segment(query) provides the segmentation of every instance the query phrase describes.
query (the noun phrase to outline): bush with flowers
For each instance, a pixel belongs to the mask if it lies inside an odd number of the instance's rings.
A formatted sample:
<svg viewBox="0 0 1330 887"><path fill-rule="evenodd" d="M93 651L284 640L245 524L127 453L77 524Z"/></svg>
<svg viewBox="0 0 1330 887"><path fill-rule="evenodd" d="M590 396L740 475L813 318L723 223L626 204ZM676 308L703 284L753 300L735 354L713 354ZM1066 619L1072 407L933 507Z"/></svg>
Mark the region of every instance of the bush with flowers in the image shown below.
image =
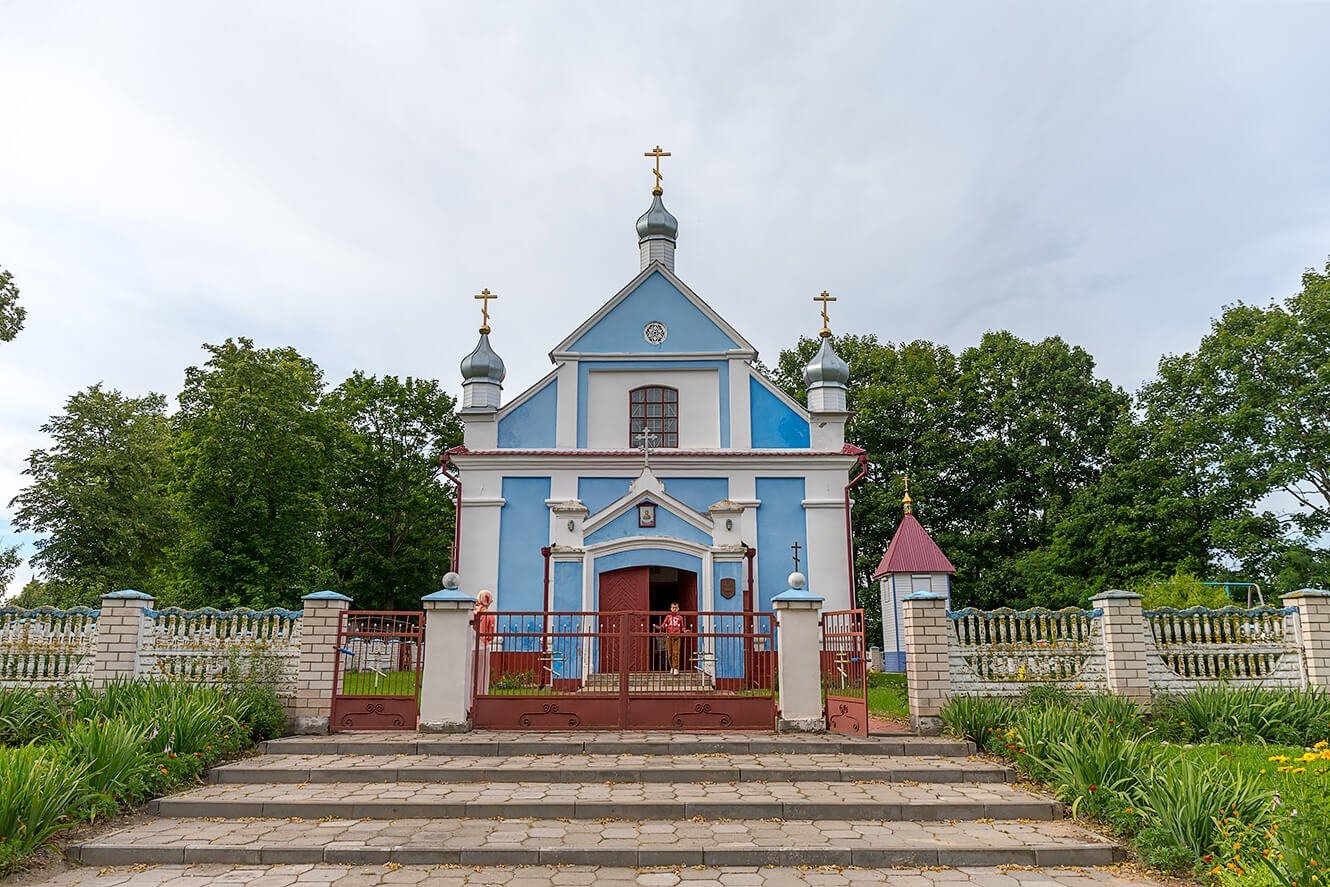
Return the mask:
<svg viewBox="0 0 1330 887"><path fill-rule="evenodd" d="M1224 885L1282 885L1286 887L1328 887L1324 867L1330 856L1330 711L1325 694L1312 691L1238 690L1220 687L1201 691L1197 700L1162 699L1148 712L1121 698L1098 696L1075 697L1045 690L1017 699L955 697L942 712L950 731L1012 761L1026 777L1044 784L1078 816L1094 818L1130 842L1145 861L1172 871L1190 871ZM1287 740L1292 735L1309 742L1282 752L1263 743ZM1215 716L1208 724L1197 720L1204 710ZM1268 712L1253 711L1272 699ZM1186 740L1211 739L1211 745Z"/></svg>
<svg viewBox="0 0 1330 887"><path fill-rule="evenodd" d="M96 690L83 684L49 689L0 688L0 876L16 869L32 854L42 849L59 830L83 822L91 822L138 806L146 800L196 782L206 768L245 749L257 740L280 734L282 709L272 690L261 686L210 686L158 681L121 681Z"/></svg>

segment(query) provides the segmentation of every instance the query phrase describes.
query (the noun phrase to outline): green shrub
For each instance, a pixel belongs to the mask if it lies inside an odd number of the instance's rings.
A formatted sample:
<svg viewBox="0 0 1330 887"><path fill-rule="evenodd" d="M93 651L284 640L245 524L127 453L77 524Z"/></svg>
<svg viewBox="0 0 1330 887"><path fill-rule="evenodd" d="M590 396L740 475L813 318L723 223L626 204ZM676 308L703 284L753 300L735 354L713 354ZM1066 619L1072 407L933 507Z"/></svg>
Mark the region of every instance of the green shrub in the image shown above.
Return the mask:
<svg viewBox="0 0 1330 887"><path fill-rule="evenodd" d="M1096 730L1076 707L1050 706L1026 706L1018 709L1011 726L1015 733L1015 747L1014 757L1018 766L1036 781L1051 782L1052 749L1059 744L1077 741L1082 736Z"/></svg>
<svg viewBox="0 0 1330 887"><path fill-rule="evenodd" d="M1149 828L1141 830L1148 849L1160 850L1149 861L1178 869L1177 855L1168 848L1184 850L1193 865L1216 851L1221 837L1221 820L1228 815L1257 827L1269 819L1273 793L1242 773L1215 765L1200 765L1185 759L1168 759L1144 772L1136 799Z"/></svg>
<svg viewBox="0 0 1330 887"><path fill-rule="evenodd" d="M1207 585L1194 576L1186 573L1176 573L1172 577L1151 582L1136 589L1142 596L1142 605L1144 609L1172 608L1177 609L1188 609L1194 607L1220 608L1234 604L1223 587Z"/></svg>
<svg viewBox="0 0 1330 887"><path fill-rule="evenodd" d="M285 727L285 714L282 705L275 692L270 687L256 684L248 684L235 688L232 694L234 716L240 723L242 729L247 727L250 741L257 742L279 737L283 735Z"/></svg>
<svg viewBox="0 0 1330 887"><path fill-rule="evenodd" d="M1072 814L1121 821L1126 810L1132 807L1140 786L1140 780L1150 765L1152 750L1138 739L1129 739L1114 731L1089 729L1077 732L1064 741L1049 743L1046 748L1049 782L1053 785L1058 798L1071 806Z"/></svg>
<svg viewBox="0 0 1330 887"><path fill-rule="evenodd" d="M1023 691L1019 698L1020 704L1024 706L1052 706L1069 707L1075 704L1071 694L1060 686L1036 684Z"/></svg>
<svg viewBox="0 0 1330 887"><path fill-rule="evenodd" d="M8 858L4 863L12 868L19 858L40 848L58 830L70 824L69 813L75 807L84 788L86 766L70 761L59 751L38 746L27 746L20 748L0 749L0 843L7 848Z"/></svg>
<svg viewBox="0 0 1330 887"><path fill-rule="evenodd" d="M1219 686L1198 688L1185 694L1156 698L1152 718L1159 726L1160 736L1190 741L1219 742L1237 740L1308 746L1320 740L1330 738L1330 694L1316 689L1294 690L1252 687Z"/></svg>
<svg viewBox="0 0 1330 887"><path fill-rule="evenodd" d="M1080 699L1078 705L1085 718L1103 729L1125 736L1142 736L1146 731L1146 722L1137 703L1130 699L1105 693L1094 693Z"/></svg>
<svg viewBox="0 0 1330 887"><path fill-rule="evenodd" d="M64 720L61 701L56 691L13 687L0 689L0 746L18 746L45 739L57 734Z"/></svg>
<svg viewBox="0 0 1330 887"><path fill-rule="evenodd" d="M979 749L997 748L999 744L996 740L1004 729L1012 722L1016 713L1015 704L1005 699L975 696L959 696L951 698L942 709L940 715L949 732L956 736L973 741Z"/></svg>
<svg viewBox="0 0 1330 887"><path fill-rule="evenodd" d="M146 797L146 776L152 764L145 747L147 732L140 726L120 721L100 721L86 720L72 726L65 735L64 744L72 761L86 766L85 782L91 790L109 797L118 804L134 805Z"/></svg>

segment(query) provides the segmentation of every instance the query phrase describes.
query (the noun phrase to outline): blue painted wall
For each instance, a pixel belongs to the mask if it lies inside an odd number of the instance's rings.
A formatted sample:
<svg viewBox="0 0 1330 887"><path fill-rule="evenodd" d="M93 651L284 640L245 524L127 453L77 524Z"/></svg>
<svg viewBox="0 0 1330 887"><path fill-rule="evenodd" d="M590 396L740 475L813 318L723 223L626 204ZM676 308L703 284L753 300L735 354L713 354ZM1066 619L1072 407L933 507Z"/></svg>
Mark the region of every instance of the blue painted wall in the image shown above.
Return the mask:
<svg viewBox="0 0 1330 887"><path fill-rule="evenodd" d="M555 562L553 566L552 589L552 609L556 611L582 611L583 564L579 562Z"/></svg>
<svg viewBox="0 0 1330 887"><path fill-rule="evenodd" d="M553 378L539 391L499 420L497 430L499 448L553 448L556 444L557 378Z"/></svg>
<svg viewBox="0 0 1330 887"><path fill-rule="evenodd" d="M810 444L810 430L808 421L779 398L755 377L750 377L750 406L752 447L757 448L808 448Z"/></svg>
<svg viewBox="0 0 1330 887"><path fill-rule="evenodd" d="M713 610L717 612L729 612L738 613L743 610L743 562L714 562L713 567ZM744 646L741 637L716 639L716 677L727 678L743 677L744 670ZM741 633L745 630L742 617L722 618L717 620L716 631ZM734 578L736 587L736 595L728 601L720 595L721 580L725 578Z"/></svg>
<svg viewBox="0 0 1330 887"><path fill-rule="evenodd" d="M544 563L539 549L549 544L549 512L545 502L550 496L551 482L549 477L503 477L501 489L505 503L501 508L499 538L500 554L498 574L497 608L506 611L538 611L543 609L543 583Z"/></svg>
<svg viewBox="0 0 1330 887"><path fill-rule="evenodd" d="M694 510L705 515L711 505L728 497L728 478L689 478L677 477L661 479L667 493L687 505Z"/></svg>
<svg viewBox="0 0 1330 887"><path fill-rule="evenodd" d="M712 542L711 536L658 504L656 511L656 526L652 528L638 527L638 513L636 508L631 508L585 537L585 544L591 545L616 539L636 536L669 537L682 539L708 545Z"/></svg>
<svg viewBox="0 0 1330 887"><path fill-rule="evenodd" d="M805 495L804 478L759 478L755 481L755 493L760 502L757 512L757 610L770 611L772 598L787 588L787 577L793 569L791 545L798 541L800 547L801 571L806 573L807 538L805 513L801 503ZM817 594L817 589L810 584L810 591Z"/></svg>
<svg viewBox="0 0 1330 887"><path fill-rule="evenodd" d="M579 477L578 482L578 498L588 509L590 515L594 515L626 494L633 478L597 477Z"/></svg>
<svg viewBox="0 0 1330 887"><path fill-rule="evenodd" d="M717 370L718 377L720 447L730 447L729 362L722 360L605 361L578 360L577 447L586 448L589 381L589 372L596 370L696 369L707 368ZM629 448L627 427L623 431L625 449ZM680 413L688 408L681 402ZM662 384L668 384L668 379L663 379Z"/></svg>
<svg viewBox="0 0 1330 887"><path fill-rule="evenodd" d="M632 292L595 325L575 341L569 351L582 353L680 353L721 352L741 347L658 272L649 276ZM667 339L659 345L650 345L643 337L643 327L652 320L663 322L667 328Z"/></svg>

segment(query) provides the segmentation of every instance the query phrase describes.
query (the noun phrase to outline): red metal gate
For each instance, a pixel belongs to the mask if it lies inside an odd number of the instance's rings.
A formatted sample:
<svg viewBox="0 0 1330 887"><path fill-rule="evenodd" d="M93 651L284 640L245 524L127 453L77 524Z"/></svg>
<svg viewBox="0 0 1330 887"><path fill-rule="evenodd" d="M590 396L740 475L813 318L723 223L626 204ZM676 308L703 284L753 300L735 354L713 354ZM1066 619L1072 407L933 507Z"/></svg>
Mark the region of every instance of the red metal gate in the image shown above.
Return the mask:
<svg viewBox="0 0 1330 887"><path fill-rule="evenodd" d="M864 632L864 618L862 609L840 611L827 611L822 617L821 672L827 730L854 736L866 737L869 731L867 701L867 663Z"/></svg>
<svg viewBox="0 0 1330 887"><path fill-rule="evenodd" d="M351 611L341 612L335 654L332 703L329 731L416 729L419 716L419 691L423 657L423 611Z"/></svg>
<svg viewBox="0 0 1330 887"><path fill-rule="evenodd" d="M772 729L775 717L774 627L771 613L683 612L684 632L671 635L662 628L666 612L638 611L614 613L580 612L497 612L493 631L475 633L472 722L476 727L502 729L586 729L609 728L668 729Z"/></svg>

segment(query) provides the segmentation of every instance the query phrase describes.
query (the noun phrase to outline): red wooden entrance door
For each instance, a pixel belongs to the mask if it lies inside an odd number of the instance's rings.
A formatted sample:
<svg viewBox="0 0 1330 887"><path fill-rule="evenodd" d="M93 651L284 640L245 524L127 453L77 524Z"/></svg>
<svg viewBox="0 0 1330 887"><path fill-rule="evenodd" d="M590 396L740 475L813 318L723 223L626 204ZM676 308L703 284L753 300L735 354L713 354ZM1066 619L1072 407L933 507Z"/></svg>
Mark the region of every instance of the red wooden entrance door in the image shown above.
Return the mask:
<svg viewBox="0 0 1330 887"><path fill-rule="evenodd" d="M599 606L602 636L620 632L622 620L636 618L625 615L612 615L629 611L644 611L649 609L650 568L644 566L626 568L601 574L599 581ZM635 636L630 648L628 671L646 671L648 667L647 638ZM602 673L620 671L618 645L605 643L601 645L599 659ZM630 626L629 630L637 634L638 626Z"/></svg>

